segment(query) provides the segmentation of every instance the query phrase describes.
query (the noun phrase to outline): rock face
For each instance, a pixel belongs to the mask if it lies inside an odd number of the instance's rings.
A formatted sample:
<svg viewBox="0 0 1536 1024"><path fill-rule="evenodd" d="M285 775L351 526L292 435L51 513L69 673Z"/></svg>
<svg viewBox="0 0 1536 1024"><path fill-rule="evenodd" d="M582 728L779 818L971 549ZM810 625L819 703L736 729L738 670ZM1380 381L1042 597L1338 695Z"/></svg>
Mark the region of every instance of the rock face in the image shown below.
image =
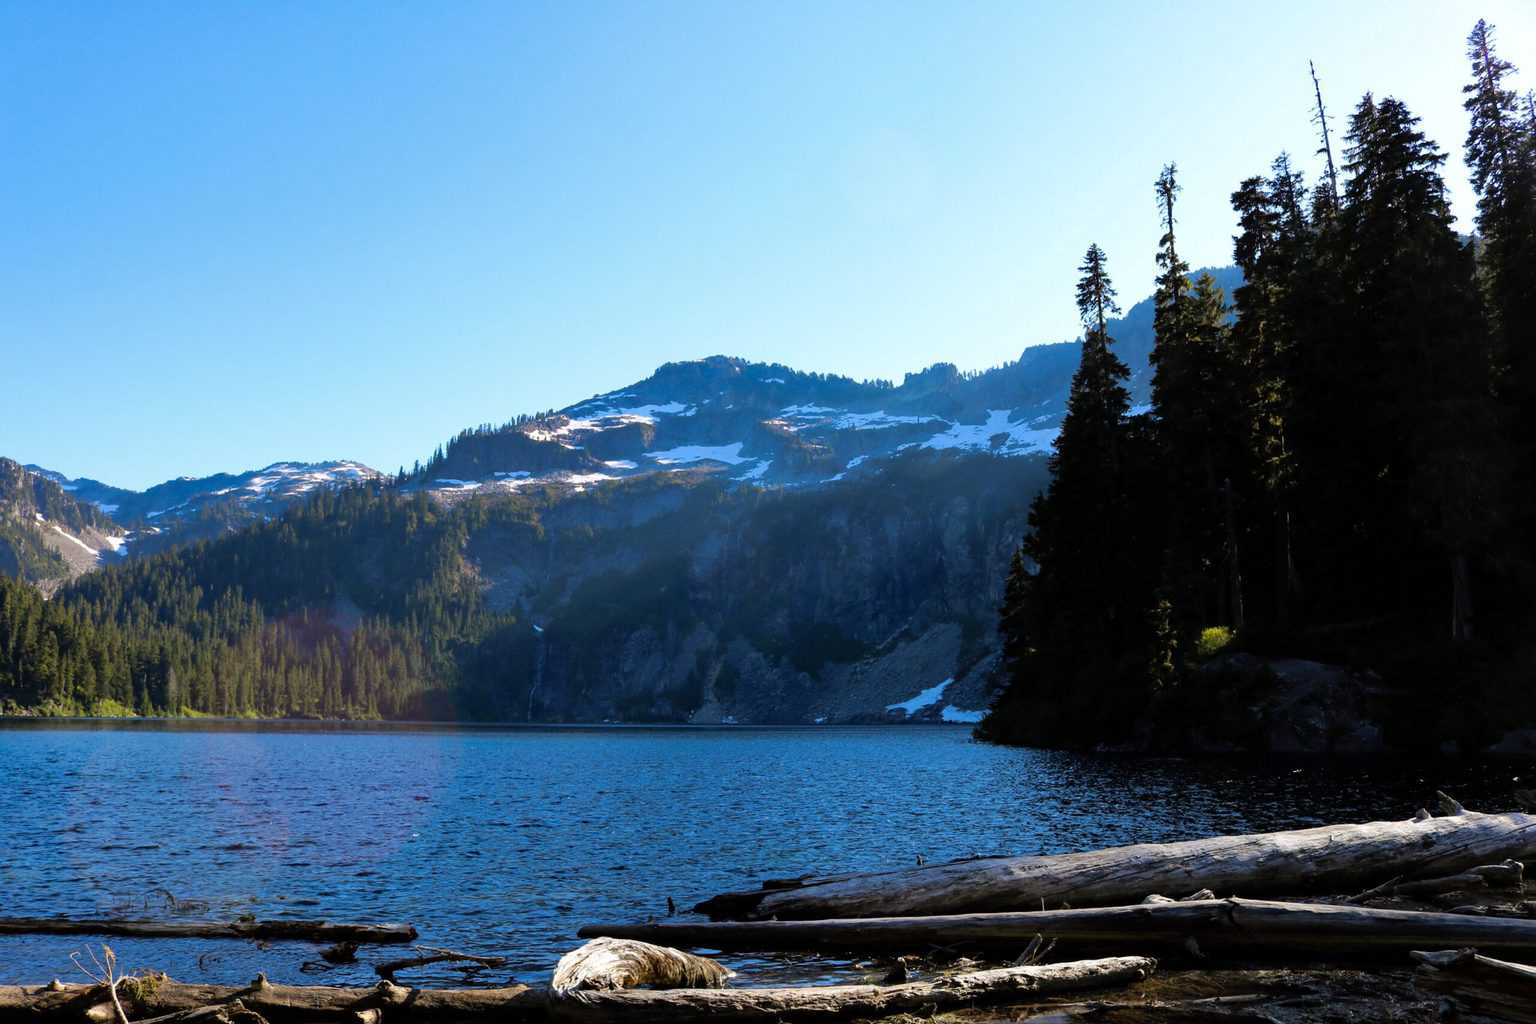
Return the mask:
<svg viewBox="0 0 1536 1024"><path fill-rule="evenodd" d="M48 594L66 581L105 564L117 561L125 550L126 533L92 505L81 503L54 481L29 471L12 460L0 458L0 573L27 580Z"/></svg>
<svg viewBox="0 0 1536 1024"><path fill-rule="evenodd" d="M1190 687L1194 691L1180 696L1177 707L1166 705L1154 712L1152 745L1187 749L1205 753L1245 752L1268 753L1377 753L1386 750L1373 688L1369 680L1344 667L1299 659L1263 658L1244 653L1220 655L1196 669Z"/></svg>
<svg viewBox="0 0 1536 1024"><path fill-rule="evenodd" d="M479 586L497 607L519 610L527 632L511 643L504 684L481 714L520 719L792 723L960 719L985 707L996 647L995 612L1009 560L1024 531L1028 498L1045 478L1044 459L1006 460L950 453L914 453L865 483L805 491L734 490L713 477L659 482L629 496L602 490L552 503L534 530L518 525L487 526L469 537L465 557ZM890 710L948 681L932 702Z"/></svg>

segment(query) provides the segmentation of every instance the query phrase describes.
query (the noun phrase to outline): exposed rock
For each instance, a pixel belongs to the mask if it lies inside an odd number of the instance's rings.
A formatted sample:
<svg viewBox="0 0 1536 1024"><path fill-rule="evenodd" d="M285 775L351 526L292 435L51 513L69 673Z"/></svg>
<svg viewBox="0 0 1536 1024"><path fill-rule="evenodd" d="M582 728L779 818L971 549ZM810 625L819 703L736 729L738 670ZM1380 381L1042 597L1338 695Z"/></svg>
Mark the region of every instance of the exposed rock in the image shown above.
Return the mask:
<svg viewBox="0 0 1536 1024"><path fill-rule="evenodd" d="M1345 667L1298 659L1270 659L1244 653L1219 655L1197 668L1182 693L1155 709L1151 746L1183 747L1202 753L1256 752L1275 753L1376 753L1386 750L1379 717L1373 707L1375 692L1367 679Z"/></svg>

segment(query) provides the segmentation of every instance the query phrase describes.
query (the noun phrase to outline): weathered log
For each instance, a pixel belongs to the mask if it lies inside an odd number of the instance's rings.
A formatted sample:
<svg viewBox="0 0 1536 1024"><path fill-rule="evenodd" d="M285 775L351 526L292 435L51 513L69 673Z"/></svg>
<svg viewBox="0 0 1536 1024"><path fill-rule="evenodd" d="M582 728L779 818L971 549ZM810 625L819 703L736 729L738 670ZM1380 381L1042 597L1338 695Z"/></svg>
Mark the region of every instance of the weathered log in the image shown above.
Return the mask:
<svg viewBox="0 0 1536 1024"><path fill-rule="evenodd" d="M320 921L284 920L217 922L173 922L105 919L95 920L56 918L0 918L0 934L81 934L160 938L220 938L278 940L300 940L381 944L412 942L417 936L416 928L403 924L361 924Z"/></svg>
<svg viewBox="0 0 1536 1024"><path fill-rule="evenodd" d="M245 988L183 984L160 978L130 994L136 1016L187 1013L177 1024L215 1024L217 1018L200 1015L213 1008L240 1008L276 1022L344 1021L350 1024L376 1024L381 1019L447 1021L486 1017L509 1021L554 1017L591 1024L649 1024L698 1016L743 1021L873 1016L926 1007L955 1007L1132 983L1153 973L1157 961L1144 956L998 969L892 986L861 985L799 988L575 991L562 996L524 986L496 989L413 990L383 982L371 989L271 985L263 978ZM0 1020L79 1022L81 1008L99 1004L106 994L105 986L58 985L33 988L0 985Z"/></svg>
<svg viewBox="0 0 1536 1024"><path fill-rule="evenodd" d="M1421 964L1414 973L1414 984L1423 990L1444 996L1464 1012L1487 1015L1503 1021L1536 1023L1536 967L1486 957L1470 949L1435 952L1413 952L1413 958Z"/></svg>
<svg viewBox="0 0 1536 1024"><path fill-rule="evenodd" d="M1232 898L1226 900L1156 903L1117 907L1007 913L798 921L665 923L587 926L579 930L580 937L611 936L693 948L746 951L911 949L927 947L962 948L1019 948L1040 934L1075 949L1187 950L1191 938L1204 953L1239 951L1308 955L1396 955L1428 947L1473 946L1485 949L1536 951L1536 920L1366 908L1350 905L1283 903Z"/></svg>
<svg viewBox="0 0 1536 1024"><path fill-rule="evenodd" d="M619 990L647 986L659 989L692 988L723 988L734 973L715 961L671 948L633 940L604 937L592 940L561 958L553 974L552 989L559 996L578 991Z"/></svg>
<svg viewBox="0 0 1536 1024"><path fill-rule="evenodd" d="M240 1000L244 1007L277 1024L319 1021L355 1022L360 1011L382 1008L389 1019L444 1020L491 1014L511 1020L545 1016L548 993L522 985L484 989L415 989L384 982L373 988L276 985L261 977L249 986L239 987L181 983L159 977L146 980L129 979L119 989L134 1018L157 1016ZM91 1020L91 1008L108 1005L105 985L52 985L42 987L0 986L0 1020Z"/></svg>
<svg viewBox="0 0 1536 1024"><path fill-rule="evenodd" d="M1523 863L1510 860L1500 864L1479 866L1458 874L1395 884L1391 890L1393 895L1409 897L1425 897L1450 892L1468 892L1489 889L1523 890Z"/></svg>
<svg viewBox="0 0 1536 1024"><path fill-rule="evenodd" d="M1165 844L1143 844L1075 854L979 858L883 872L806 879L776 888L724 894L703 901L694 909L715 919L818 919L1026 910L1069 903L1076 907L1131 904L1149 894L1206 889L1260 896L1347 892L1391 874L1413 879L1446 876L1506 859L1523 860L1536 854L1536 815L1463 813L1424 820L1326 826L1285 832L1212 838Z"/></svg>
<svg viewBox="0 0 1536 1024"><path fill-rule="evenodd" d="M1275 1024L1275 1018L1266 1014L1245 1012L1243 1007L1268 1001L1273 998L1263 993L1173 1000L1151 1000L1139 999L1133 1002L1096 1001L1058 1004L1037 1014L1032 1014L1019 1020L1017 1024L1075 1024L1080 1021L1101 1022L1115 1019L1117 1011L1123 1012L1140 1024L1158 1020L1187 1024L1208 1021L1220 1022L1253 1021L1263 1024Z"/></svg>
<svg viewBox="0 0 1536 1024"><path fill-rule="evenodd" d="M414 947L424 955L378 963L374 967L375 972L379 977L394 982L396 972L415 967L447 962L461 962L472 963L480 967L502 967L508 962L506 957L471 954L425 946Z"/></svg>
<svg viewBox="0 0 1536 1024"><path fill-rule="evenodd" d="M249 1009L237 998L229 1003L194 1008L133 1022L136 1024L266 1024L265 1019Z"/></svg>
<svg viewBox="0 0 1536 1024"><path fill-rule="evenodd" d="M1056 964L996 969L889 986L859 985L756 989L680 989L674 990L578 991L551 1002L553 1015L589 1024L657 1024L700 1018L716 1021L774 1021L784 1019L810 1020L855 1017L873 1018L905 1011L939 1011L990 1002L1032 999L1051 994L1135 983L1153 973L1157 961L1144 957L1121 957Z"/></svg>

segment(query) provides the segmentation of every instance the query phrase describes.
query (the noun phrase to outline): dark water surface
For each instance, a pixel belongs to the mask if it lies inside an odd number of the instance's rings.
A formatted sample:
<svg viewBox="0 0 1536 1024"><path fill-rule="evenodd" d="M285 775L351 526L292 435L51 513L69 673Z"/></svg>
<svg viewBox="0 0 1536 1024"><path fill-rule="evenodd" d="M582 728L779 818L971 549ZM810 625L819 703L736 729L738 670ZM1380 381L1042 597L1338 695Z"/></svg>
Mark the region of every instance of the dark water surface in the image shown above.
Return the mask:
<svg viewBox="0 0 1536 1024"><path fill-rule="evenodd" d="M173 917L160 890L207 905L184 916L230 920L241 915L413 923L425 944L510 956L509 968L480 974L482 983L542 980L582 923L662 917L669 894L682 907L720 891L808 872L887 868L984 853L1051 852L1343 821L1407 818L1443 787L1477 810L1509 809L1518 779L1536 768L1516 762L1281 762L1102 757L1001 749L972 743L964 727L779 728L519 728L345 727L278 724L69 722L0 724L0 916ZM108 939L127 967L161 969L181 980L243 984L263 970L275 981L371 985L371 962L406 955L407 947L364 947L362 964L319 972L300 969L319 949L310 944ZM94 937L0 936L0 983L77 980L68 955L103 940ZM757 981L818 973L822 964L738 961ZM465 976L444 966L401 975L410 982L461 983Z"/></svg>

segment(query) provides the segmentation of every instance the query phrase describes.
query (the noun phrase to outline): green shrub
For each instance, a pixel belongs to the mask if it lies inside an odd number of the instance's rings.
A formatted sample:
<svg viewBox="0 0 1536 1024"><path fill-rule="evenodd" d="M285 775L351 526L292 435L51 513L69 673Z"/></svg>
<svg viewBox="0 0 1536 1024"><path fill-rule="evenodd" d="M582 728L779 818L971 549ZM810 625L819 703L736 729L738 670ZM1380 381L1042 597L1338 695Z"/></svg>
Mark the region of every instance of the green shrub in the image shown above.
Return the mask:
<svg viewBox="0 0 1536 1024"><path fill-rule="evenodd" d="M1210 659L1229 647L1235 641L1235 633L1230 627L1220 626L1206 628L1202 630L1197 643L1195 655L1197 659L1202 661Z"/></svg>

